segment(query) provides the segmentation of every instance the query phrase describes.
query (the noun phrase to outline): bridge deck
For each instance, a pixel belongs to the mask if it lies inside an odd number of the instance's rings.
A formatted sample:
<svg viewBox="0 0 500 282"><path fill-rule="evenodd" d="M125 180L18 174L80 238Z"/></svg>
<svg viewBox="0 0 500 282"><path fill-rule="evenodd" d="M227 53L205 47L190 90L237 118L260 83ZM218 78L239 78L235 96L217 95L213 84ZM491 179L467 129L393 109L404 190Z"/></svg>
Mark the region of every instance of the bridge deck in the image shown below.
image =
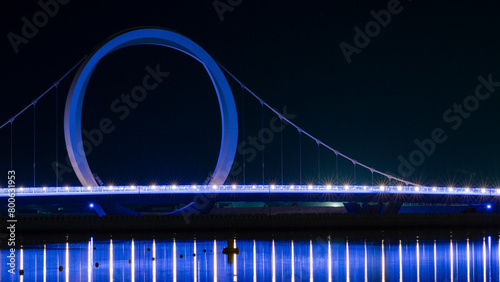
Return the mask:
<svg viewBox="0 0 500 282"><path fill-rule="evenodd" d="M500 189L494 188L439 187L396 186L372 186L350 185L154 185L150 186L106 186L84 187L79 186L69 187L37 187L15 188L14 192L16 197L59 196L111 195L130 194L208 194L222 194L226 193L235 194L259 194L263 193L278 194L292 193L307 194L393 194L420 195L460 195L465 196L469 195L474 196L500 196ZM13 191L6 188L0 188L0 197L8 197Z"/></svg>
<svg viewBox="0 0 500 282"><path fill-rule="evenodd" d="M470 202L470 198L491 198L500 199L500 189L494 188L439 187L395 186L326 185L157 185L151 186L106 186L84 187L79 186L71 187L33 187L10 189L4 188L0 189L0 198L10 197L13 191L18 200L29 198L33 201L38 197L47 199L53 197L79 197L88 198L94 196L100 197L111 196L132 196L142 195L183 196L192 197L198 194L210 194L219 199L228 198L230 194L236 200L253 199L252 195L261 197L266 196L276 198L280 196L291 199L295 196L317 196L322 195L328 198L335 197L342 201L354 200L354 198L366 198L362 196L393 198L401 197L402 201L409 197L415 198L420 195L426 198L437 198L442 199L451 196L458 196L466 202ZM246 195L247 198L240 198Z"/></svg>

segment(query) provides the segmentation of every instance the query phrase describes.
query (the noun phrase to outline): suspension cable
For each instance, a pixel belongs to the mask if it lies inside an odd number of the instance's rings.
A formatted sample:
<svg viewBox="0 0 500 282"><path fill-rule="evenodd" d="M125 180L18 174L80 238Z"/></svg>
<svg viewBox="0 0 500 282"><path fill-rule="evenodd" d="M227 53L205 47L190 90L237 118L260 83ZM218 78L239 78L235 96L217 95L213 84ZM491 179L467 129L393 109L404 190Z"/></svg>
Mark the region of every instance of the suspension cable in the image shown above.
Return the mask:
<svg viewBox="0 0 500 282"><path fill-rule="evenodd" d="M265 147L264 142L262 142L262 181L262 185L265 185L265 157L264 153ZM261 123L261 137L263 140L264 124L264 106L262 102L261 105L261 118L262 116Z"/></svg>
<svg viewBox="0 0 500 282"><path fill-rule="evenodd" d="M58 122L58 96L59 82L56 82L55 86L56 90L55 99L55 124L56 128L55 135L55 145L56 149L55 154L56 177L56 187L59 187L59 171L58 152L59 151L58 144L58 127L59 129Z"/></svg>
<svg viewBox="0 0 500 282"><path fill-rule="evenodd" d="M354 185L356 185L356 162L353 162L354 177Z"/></svg>
<svg viewBox="0 0 500 282"><path fill-rule="evenodd" d="M317 147L318 157L317 162L318 160L318 184L321 184L320 171L321 171L320 168L320 143L317 143Z"/></svg>
<svg viewBox="0 0 500 282"><path fill-rule="evenodd" d="M36 187L36 100L33 104L33 187Z"/></svg>
<svg viewBox="0 0 500 282"><path fill-rule="evenodd" d="M320 140L302 129L297 125L291 121L287 118L283 116L283 119L298 130L317 142L323 143L323 146L333 152L335 152L342 157L352 162L354 160L346 155L343 154L329 146L325 144ZM408 185L419 186L416 184L393 176L374 169L362 163L357 162L357 165L369 170L372 169L377 173L383 176L399 181ZM245 86L246 90L253 96L260 101L262 105L266 107L277 115L282 116L283 115L269 105L247 87ZM236 77L225 68L222 64L218 63L220 67L239 83L242 84Z"/></svg>
<svg viewBox="0 0 500 282"><path fill-rule="evenodd" d="M85 60L87 56L85 55L83 58L68 71L44 92L33 101L37 101L50 91L54 86L55 88L55 84L58 83L66 77L70 73L79 65ZM32 102L3 124L0 127L1 130L4 127L28 109L32 106L34 102Z"/></svg>
<svg viewBox="0 0 500 282"><path fill-rule="evenodd" d="M245 134L245 86L243 85L241 85L242 89L242 140L243 138L242 142L244 141L246 137ZM242 154L242 158L243 176L243 185L247 184L246 183L246 165L245 154Z"/></svg>
<svg viewBox="0 0 500 282"><path fill-rule="evenodd" d="M280 118L280 126L281 132L280 130L281 137L281 141L280 139L281 145L281 185L283 185L283 129L284 131L283 125L283 121L281 117Z"/></svg>
<svg viewBox="0 0 500 282"><path fill-rule="evenodd" d="M301 152L302 154L301 137L302 133L299 129L299 185L302 185L302 161Z"/></svg>
<svg viewBox="0 0 500 282"><path fill-rule="evenodd" d="M338 185L339 185L339 179L338 164L338 156L337 152L335 152L336 160L336 177L335 184Z"/></svg>

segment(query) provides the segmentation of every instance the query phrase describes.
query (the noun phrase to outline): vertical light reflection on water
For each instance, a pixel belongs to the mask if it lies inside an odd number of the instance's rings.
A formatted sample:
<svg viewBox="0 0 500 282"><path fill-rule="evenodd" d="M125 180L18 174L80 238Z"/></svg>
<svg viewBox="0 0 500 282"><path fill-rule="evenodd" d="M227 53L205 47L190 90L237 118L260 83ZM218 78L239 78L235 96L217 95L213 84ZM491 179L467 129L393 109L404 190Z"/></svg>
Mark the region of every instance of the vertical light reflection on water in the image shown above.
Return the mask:
<svg viewBox="0 0 500 282"><path fill-rule="evenodd" d="M437 251L436 240L434 240L434 252L433 256L434 260L434 281L437 282Z"/></svg>
<svg viewBox="0 0 500 282"><path fill-rule="evenodd" d="M300 241L296 253L294 240L280 245L273 240L264 240L264 248L260 247L264 254L258 253L266 259L260 262L257 256L256 240L252 240L252 250L243 246L251 247L250 241L238 243L239 247L249 252L253 251L253 257L248 253L240 257L235 255L233 265L225 265L222 257L220 265L217 259L217 241L212 239L214 244L214 281L218 280L217 274L219 265L225 275L224 269L231 270L233 279L256 281L263 279L270 281L331 281L341 280L350 281L350 252L353 252L353 281L370 281L374 279L381 281L432 281L432 266L434 270L434 280L447 281L500 281L500 235L494 240L489 236L477 237L455 240L451 237L440 239L440 249L437 248L437 240L434 240L434 246L429 245L432 241L416 239L413 247L411 241L405 241L405 250L401 240L386 242L382 240L356 240L352 250L349 245L354 243L345 238L345 251L341 246L343 242L338 243L328 236L327 251L314 248L311 238L308 246L305 240ZM130 246L125 242L122 256L122 243L117 242L117 279L114 280L114 248L116 242L108 237L108 251L106 251L106 240L99 243L98 251L93 251L93 238L87 238L87 257L85 257L85 242L76 244L69 248L69 242L50 244L38 244L36 254L29 249L26 253L26 265L24 265L24 247L19 248L18 266L17 271L26 267L24 277L16 276L16 281L35 281L35 277L40 281L72 281L102 279L108 281L134 281L135 255L135 242L133 238ZM177 242L168 241L165 253L160 242L156 244L156 238L152 240L152 268L145 268L145 273L141 273L141 268L137 267L139 281L144 279L151 281L177 281L177 275L180 281L191 276L192 281L210 281L212 268L210 256L206 257L208 265L204 268L205 261L200 261L197 250L200 243L200 251L206 247L210 253L211 240L198 242L198 238L192 241L193 253L197 255L193 259L194 267L189 260L177 264L177 254L185 251L177 251ZM122 259L127 260L132 252L130 273L123 264ZM142 258L142 253L137 255L138 262L147 265L151 257ZM40 267L40 258L43 258L43 273L36 269L35 261ZM159 253L168 258L167 266L158 258ZM97 261L102 265L97 269L93 264ZM59 266L64 266L64 271L55 270ZM368 243L370 241L370 260L368 256ZM268 243L272 243L272 249L265 248ZM238 266L243 268L238 277ZM169 260L173 253L173 266ZM272 274L268 273L271 262ZM167 255L172 245L172 254ZM296 254L298 264L294 264ZM174 267L173 278L170 273ZM386 256L385 247L389 248ZM328 262L327 269L323 263ZM253 263L251 271L249 263ZM380 278L372 278L373 274ZM497 244L497 250L492 244ZM268 260L271 254L272 262ZM33 276L34 269L38 271ZM179 246L183 249L182 241ZM190 246L189 240L185 245Z"/></svg>
<svg viewBox="0 0 500 282"><path fill-rule="evenodd" d="M402 242L403 241L399 240L399 245L398 249L399 257L399 272L400 282L404 281L403 280L403 273L402 256Z"/></svg>
<svg viewBox="0 0 500 282"><path fill-rule="evenodd" d="M43 253L43 282L46 282L46 276L47 272L46 263L46 244L44 244Z"/></svg>
<svg viewBox="0 0 500 282"><path fill-rule="evenodd" d="M291 281L294 282L295 282L295 264L294 247L294 242L292 239L291 244L291 253L292 269L292 276ZM500 255L500 249L499 251L499 257ZM499 241L500 243L500 238Z"/></svg>
<svg viewBox="0 0 500 282"><path fill-rule="evenodd" d="M491 236L488 236L488 280L491 281L491 267L492 269L491 264Z"/></svg>
<svg viewBox="0 0 500 282"><path fill-rule="evenodd" d="M332 282L332 270L331 266L332 262L331 253L331 240L329 235L328 237L328 281L331 282Z"/></svg>
<svg viewBox="0 0 500 282"><path fill-rule="evenodd" d="M174 237L173 242L173 281L176 282L177 280L177 265L176 261L177 257L176 253L176 241ZM216 260L214 257L214 268L216 268ZM214 248L214 252L215 258L216 256L216 251ZM214 246L215 248L215 239L214 241ZM217 279L213 280L216 281L216 280Z"/></svg>
<svg viewBox="0 0 500 282"><path fill-rule="evenodd" d="M473 243L471 247L472 247L472 276L475 277L475 254L476 256L475 251L475 244Z"/></svg>
<svg viewBox="0 0 500 282"><path fill-rule="evenodd" d="M59 266L60 266L60 261L59 252L57 252L56 255L56 265ZM59 277L60 275L59 271L55 272L57 273L56 275L57 279L55 280L59 281Z"/></svg>
<svg viewBox="0 0 500 282"><path fill-rule="evenodd" d="M134 239L132 239L131 244L131 281L134 282L135 282L135 248ZM175 258L175 252L174 254L174 260Z"/></svg>
<svg viewBox="0 0 500 282"><path fill-rule="evenodd" d="M487 281L486 276L486 245L485 237L483 237L483 245L482 254L483 270L483 280L486 281Z"/></svg>
<svg viewBox="0 0 500 282"><path fill-rule="evenodd" d="M156 243L154 238L153 241L153 247L152 245L153 251L153 268L152 272L153 277L152 278L153 282L156 282L156 259L157 261L156 254ZM196 239L195 241L195 253L196 251ZM195 273L196 271L196 263L195 265ZM195 280L196 282L196 279Z"/></svg>
<svg viewBox="0 0 500 282"><path fill-rule="evenodd" d="M213 252L214 256L214 276L213 281L216 282L217 282L217 251L216 240L214 240Z"/></svg>
<svg viewBox="0 0 500 282"><path fill-rule="evenodd" d="M364 274L365 282L368 282L367 263L367 253L366 238L364 241Z"/></svg>
<svg viewBox="0 0 500 282"><path fill-rule="evenodd" d="M91 268L92 263L91 258L91 244L90 239L88 243L87 254L87 278L89 282L91 282L91 272L92 266ZM44 269L45 267L45 244L44 246ZM44 281L45 282L45 278Z"/></svg>
<svg viewBox="0 0 500 282"><path fill-rule="evenodd" d="M197 255L193 256L194 261L192 262L194 263L193 276L194 282L198 281L197 280L197 260L196 256ZM194 248L193 253L196 254L196 238L194 241Z"/></svg>
<svg viewBox="0 0 500 282"><path fill-rule="evenodd" d="M347 238L346 240L346 281L349 282L350 282L350 267L349 250L349 243Z"/></svg>
<svg viewBox="0 0 500 282"><path fill-rule="evenodd" d="M458 258L459 254L458 247L458 243L459 243L457 239L454 243L455 247L455 257L454 264L456 264L456 270L455 270L457 273L458 278L459 276L458 277L459 274L459 260Z"/></svg>
<svg viewBox="0 0 500 282"><path fill-rule="evenodd" d="M233 259L234 263L233 268L234 275L233 277L233 281L237 281L237 257L236 253L231 254L233 255ZM234 246L235 250L237 248L236 245L236 239L234 239Z"/></svg>
<svg viewBox="0 0 500 282"><path fill-rule="evenodd" d="M380 281L385 282L385 253L384 248L385 250L384 241L383 239L381 244L382 252L382 280Z"/></svg>
<svg viewBox="0 0 500 282"><path fill-rule="evenodd" d="M65 279L67 282L71 281L69 279L69 242L66 242L65 259Z"/></svg>
<svg viewBox="0 0 500 282"><path fill-rule="evenodd" d="M470 282L470 259L469 242L469 238L467 238L466 247L467 248L466 251L467 268L467 281Z"/></svg>
<svg viewBox="0 0 500 282"><path fill-rule="evenodd" d="M112 282L113 280L113 243L112 239L110 239L109 252L110 259L109 260L109 281Z"/></svg>
<svg viewBox="0 0 500 282"><path fill-rule="evenodd" d="M417 282L421 281L420 280L420 258L419 245L419 241L417 238L416 243L416 249L417 265Z"/></svg>
<svg viewBox="0 0 500 282"><path fill-rule="evenodd" d="M450 281L453 281L454 279L453 267L454 267L453 250L453 242L451 238L450 239Z"/></svg>
<svg viewBox="0 0 500 282"><path fill-rule="evenodd" d="M256 254L256 242L257 241L253 240L253 281L256 282L257 282L257 271ZM293 259L293 240L292 242L292 261ZM292 268L293 269L293 266L292 264ZM292 270L292 272L294 271Z"/></svg>
<svg viewBox="0 0 500 282"><path fill-rule="evenodd" d="M272 281L275 282L276 280L275 262L275 243L273 238L272 243Z"/></svg>
<svg viewBox="0 0 500 282"><path fill-rule="evenodd" d="M24 254L23 247L21 244L20 253L20 269L23 269L24 271ZM20 280L18 281L24 281L24 275L20 275Z"/></svg>
<svg viewBox="0 0 500 282"><path fill-rule="evenodd" d="M310 270L310 282L312 282L314 281L313 274L313 253L312 240L310 240L310 246L309 250L310 256L309 264Z"/></svg>

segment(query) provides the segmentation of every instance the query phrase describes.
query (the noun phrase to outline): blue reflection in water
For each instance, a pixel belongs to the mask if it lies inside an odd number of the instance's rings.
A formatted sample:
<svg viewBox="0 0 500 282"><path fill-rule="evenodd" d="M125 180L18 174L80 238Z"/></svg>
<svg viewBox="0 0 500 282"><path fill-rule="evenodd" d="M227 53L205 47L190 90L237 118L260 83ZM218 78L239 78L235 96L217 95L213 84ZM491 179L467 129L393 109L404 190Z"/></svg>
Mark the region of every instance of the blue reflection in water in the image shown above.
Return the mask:
<svg viewBox="0 0 500 282"><path fill-rule="evenodd" d="M96 240L92 238L84 242L47 243L38 245L26 245L16 251L16 275L8 274L7 257L9 251L2 248L0 259L1 281L133 281L137 280L142 281L500 281L500 241L489 236L472 239L463 239L427 240L420 238L409 240L354 240L334 238L319 238L315 240L210 240L181 240L177 239L125 240L112 239L106 240ZM224 248L231 250L227 255L221 254ZM24 275L19 275L19 269L24 269Z"/></svg>

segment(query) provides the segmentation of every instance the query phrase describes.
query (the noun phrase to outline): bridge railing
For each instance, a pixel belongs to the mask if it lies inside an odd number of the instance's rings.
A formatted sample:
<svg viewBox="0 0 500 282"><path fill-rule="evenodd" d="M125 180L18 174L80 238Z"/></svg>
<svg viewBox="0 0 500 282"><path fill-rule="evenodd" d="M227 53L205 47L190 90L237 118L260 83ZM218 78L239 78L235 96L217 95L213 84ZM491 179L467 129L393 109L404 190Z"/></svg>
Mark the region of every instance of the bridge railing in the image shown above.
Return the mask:
<svg viewBox="0 0 500 282"><path fill-rule="evenodd" d="M375 186L353 185L166 185L132 186L101 186L87 187L77 186L55 187L25 187L15 188L15 194L19 196L34 196L77 195L100 194L126 194L155 193L373 193L406 194L467 195L500 196L500 189L494 188L441 187L411 186ZM10 192L8 188L0 188L0 197L8 197Z"/></svg>

